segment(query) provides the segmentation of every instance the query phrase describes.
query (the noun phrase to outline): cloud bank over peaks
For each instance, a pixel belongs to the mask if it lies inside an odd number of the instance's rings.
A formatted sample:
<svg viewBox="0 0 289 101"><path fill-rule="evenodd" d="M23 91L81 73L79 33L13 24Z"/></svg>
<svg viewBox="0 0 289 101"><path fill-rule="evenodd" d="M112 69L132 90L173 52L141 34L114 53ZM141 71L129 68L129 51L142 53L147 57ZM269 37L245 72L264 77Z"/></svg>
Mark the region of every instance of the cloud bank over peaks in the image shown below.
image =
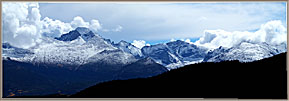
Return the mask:
<svg viewBox="0 0 289 101"><path fill-rule="evenodd" d="M79 16L76 16L70 23L66 23L59 20L54 20L47 17L46 17L42 20L43 22L43 32L44 36L54 37L58 37L62 35L63 34L67 33L72 30L77 28L78 27L85 27L90 29L95 32L102 28L100 23L99 22L99 21L94 19L89 22L85 22L83 18Z"/></svg>
<svg viewBox="0 0 289 101"><path fill-rule="evenodd" d="M85 27L89 28L93 31L96 32L100 29L102 28L100 22L97 20L93 19L89 22L84 21L83 17L78 16L74 17L74 18L70 23L66 23L59 20L54 20L50 18L46 17L45 17L41 21L41 16L38 3L27 3L23 2L19 3L15 2L3 2L2 11L2 30L2 35L3 39L2 42L9 42L11 45L22 48L28 48L35 45L37 42L41 42L41 37L43 36L54 37L58 37L62 34L68 33L70 31L78 27Z"/></svg>
<svg viewBox="0 0 289 101"><path fill-rule="evenodd" d="M265 42L269 44L276 45L282 43L286 43L287 41L287 31L285 27L282 24L280 20L272 20L274 21L270 21L265 24L261 25L260 29L255 32L251 32L245 31L243 32L239 31L229 32L222 30L206 30L204 31L204 35L198 40L193 44L206 47L212 49L213 49L217 48L221 46L230 48L244 41L247 41L255 43L260 43Z"/></svg>
<svg viewBox="0 0 289 101"><path fill-rule="evenodd" d="M74 28L74 29L78 27L88 27L89 25L89 23L84 21L82 17L78 16L74 17L72 22L71 23L72 28Z"/></svg>
<svg viewBox="0 0 289 101"><path fill-rule="evenodd" d="M47 17L46 16L43 20L43 27L42 31L43 29L43 34L44 36L53 37L59 37L61 34L66 33L67 33L72 30L72 28L70 24L71 23L65 23L59 20L54 20Z"/></svg>

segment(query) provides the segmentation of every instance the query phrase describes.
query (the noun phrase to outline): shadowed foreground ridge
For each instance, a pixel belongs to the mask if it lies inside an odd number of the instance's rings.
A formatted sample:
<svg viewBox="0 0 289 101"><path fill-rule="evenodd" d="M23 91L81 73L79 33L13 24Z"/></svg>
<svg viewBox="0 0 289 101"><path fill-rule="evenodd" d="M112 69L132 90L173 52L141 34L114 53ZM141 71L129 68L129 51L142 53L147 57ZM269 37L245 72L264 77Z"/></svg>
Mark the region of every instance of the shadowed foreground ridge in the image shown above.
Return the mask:
<svg viewBox="0 0 289 101"><path fill-rule="evenodd" d="M252 99L287 99L287 83L286 60L286 52L272 57L257 61L248 63L241 63L237 61L228 61L216 63L202 63L189 65L181 68L170 71L154 77L143 79L119 80L108 82L103 83L90 87L69 97L78 98L76 97L101 98L229 98Z"/></svg>

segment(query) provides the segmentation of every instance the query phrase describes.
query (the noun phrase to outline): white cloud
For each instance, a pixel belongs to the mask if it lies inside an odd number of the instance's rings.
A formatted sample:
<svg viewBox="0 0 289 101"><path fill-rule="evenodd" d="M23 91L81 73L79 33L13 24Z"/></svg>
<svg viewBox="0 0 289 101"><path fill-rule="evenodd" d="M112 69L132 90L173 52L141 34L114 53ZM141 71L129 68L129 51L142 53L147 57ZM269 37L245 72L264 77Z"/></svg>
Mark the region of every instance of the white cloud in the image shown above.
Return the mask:
<svg viewBox="0 0 289 101"><path fill-rule="evenodd" d="M186 42L190 44L193 44L193 41L192 43L190 39L178 39L185 42ZM177 40L173 38L169 41L172 42L176 41Z"/></svg>
<svg viewBox="0 0 289 101"><path fill-rule="evenodd" d="M241 42L246 41L257 43L265 42L271 44L275 44L286 43L287 41L287 33L286 29L279 20L273 20L275 21L270 21L265 24L261 25L260 29L258 31L254 32L242 31L244 32L239 31L229 32L222 30L206 30L204 31L204 35L197 41L194 44L207 47L212 49L216 48L220 46L227 47L231 47Z"/></svg>
<svg viewBox="0 0 289 101"><path fill-rule="evenodd" d="M28 16L29 20L33 22L40 21L41 16L40 13L39 9L37 8L32 8ZM32 7L36 7L34 6L29 6Z"/></svg>
<svg viewBox="0 0 289 101"><path fill-rule="evenodd" d="M15 2L3 2L2 13L2 18L3 30L2 32L3 42L7 42L14 46L22 48L28 48L35 45L37 42L41 42L41 37L43 36L54 37L58 37L62 34L68 33L70 31L76 28L77 27L85 27L89 28L95 32L102 28L101 25L98 20L92 19L89 24L89 22L84 21L82 17L78 16L74 17L73 21L69 22L71 23L66 23L59 20L54 20L45 16L43 20L41 20L41 16L38 3L29 3L23 2L19 3Z"/></svg>
<svg viewBox="0 0 289 101"><path fill-rule="evenodd" d="M98 20L93 19L93 20L90 21L90 25L89 28L94 31L96 32L100 29L102 28L101 25Z"/></svg>
<svg viewBox="0 0 289 101"><path fill-rule="evenodd" d="M189 40L191 39L187 39L184 41L190 44L192 44L194 43Z"/></svg>
<svg viewBox="0 0 289 101"><path fill-rule="evenodd" d="M202 16L204 17L200 17L199 20L200 21L204 21L208 19L209 18Z"/></svg>
<svg viewBox="0 0 289 101"><path fill-rule="evenodd" d="M78 27L87 27L88 29L89 25L89 22L85 22L82 17L78 16L74 17L73 21L71 21L71 27L74 29Z"/></svg>
<svg viewBox="0 0 289 101"><path fill-rule="evenodd" d="M172 41L170 42L176 41L173 37L170 41Z"/></svg>
<svg viewBox="0 0 289 101"><path fill-rule="evenodd" d="M143 40L133 40L132 46L133 45L138 48L140 49L145 46L150 46L150 44L145 44L147 43Z"/></svg>
<svg viewBox="0 0 289 101"><path fill-rule="evenodd" d="M46 17L42 20L43 26L43 30L42 28L43 33L45 36L54 37L58 37L63 34L66 33L67 33L72 30L72 28L70 24L69 23L65 23L59 20L54 20L47 17Z"/></svg>
<svg viewBox="0 0 289 101"><path fill-rule="evenodd" d="M114 29L112 30L115 32L120 32L123 28L123 27L119 25Z"/></svg>
<svg viewBox="0 0 289 101"><path fill-rule="evenodd" d="M109 32L111 30L107 29L102 29L103 32Z"/></svg>
<svg viewBox="0 0 289 101"><path fill-rule="evenodd" d="M85 22L83 18L79 16L75 16L77 17L74 17L73 21L71 21L71 27L74 29L78 27L85 27L90 29L96 32L100 29L102 28L101 25L98 20L92 19L89 24L89 22Z"/></svg>
<svg viewBox="0 0 289 101"><path fill-rule="evenodd" d="M119 25L115 28L111 29L102 29L102 32L121 32L123 28L121 25Z"/></svg>
<svg viewBox="0 0 289 101"><path fill-rule="evenodd" d="M39 13L38 7L39 7L37 3L15 3L3 2L2 9L2 21L3 27L2 25L3 30L2 32L3 42L8 42L12 45L24 48L27 48L36 44L39 40L40 37L41 39L41 34L39 34L41 31L41 26L40 19L41 15Z"/></svg>
<svg viewBox="0 0 289 101"><path fill-rule="evenodd" d="M85 27L90 29L95 32L96 32L103 27L101 25L99 22L99 21L94 19L89 22L85 22L80 16L76 16L73 21L70 22L72 23L65 23L59 20L54 20L47 17L46 17L42 20L43 26L43 34L46 36L54 37L58 37L63 34L67 33L72 30L78 27Z"/></svg>
<svg viewBox="0 0 289 101"><path fill-rule="evenodd" d="M73 30L78 27L85 27L90 29L95 32L102 28L102 27L98 20L93 19L89 22L91 23L84 21L83 17L77 16L69 23L66 23L59 20L54 20L47 17L46 17L42 20L43 26L43 33L45 36L54 37L58 37L63 34L67 33L72 30Z"/></svg>

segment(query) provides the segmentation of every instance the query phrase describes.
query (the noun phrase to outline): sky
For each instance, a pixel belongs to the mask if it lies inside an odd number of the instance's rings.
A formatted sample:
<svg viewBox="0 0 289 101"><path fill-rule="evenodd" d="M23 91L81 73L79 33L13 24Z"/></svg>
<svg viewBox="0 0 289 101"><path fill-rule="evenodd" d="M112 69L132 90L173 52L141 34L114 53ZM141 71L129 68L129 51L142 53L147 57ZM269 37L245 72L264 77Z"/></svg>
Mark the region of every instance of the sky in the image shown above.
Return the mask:
<svg viewBox="0 0 289 101"><path fill-rule="evenodd" d="M110 39L115 42L119 42L120 40L124 40L140 46L140 48L145 45L151 45L159 43L168 42L174 40L183 40L187 42L214 48L220 46L221 42L218 41L220 44L213 45L214 40L220 40L224 39L224 33L228 33L230 37L239 36L245 40L258 40L269 41L273 43L281 43L272 40L280 37L279 34L287 33L286 12L286 2L226 2L215 3L211 2L201 3L193 3L153 2L119 2L99 3L95 2L53 3L40 2L26 3L22 3L17 4L9 3L3 3L2 15L4 15L5 22L2 19L3 29L4 41L12 41L13 44L20 47L29 47L42 40L38 39L43 36L54 37L58 37L78 27L87 27L105 38ZM266 37L271 35L267 28L274 31L272 39ZM257 37L259 33L265 37L262 39L251 38L253 37ZM233 45L228 45L226 46L230 47ZM277 35L275 38L275 31ZM250 38L243 38L250 36ZM17 38L18 42L15 41Z"/></svg>

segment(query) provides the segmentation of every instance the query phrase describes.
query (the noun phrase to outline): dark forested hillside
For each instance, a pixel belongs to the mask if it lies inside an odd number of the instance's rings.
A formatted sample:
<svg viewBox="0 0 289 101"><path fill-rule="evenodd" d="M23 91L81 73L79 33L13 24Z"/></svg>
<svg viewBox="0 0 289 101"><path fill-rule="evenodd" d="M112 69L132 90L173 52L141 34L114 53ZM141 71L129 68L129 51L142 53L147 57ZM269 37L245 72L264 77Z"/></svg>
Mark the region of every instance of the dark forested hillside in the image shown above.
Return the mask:
<svg viewBox="0 0 289 101"><path fill-rule="evenodd" d="M168 70L164 67L156 63L150 59L143 59L134 63L123 66L117 66L101 65L96 63L94 64L86 64L79 67L83 69L76 70L72 70L65 68L62 64L57 65L41 64L37 65L37 64L28 63L11 60L11 59L3 60L3 97L27 97L25 98L45 97L49 98L54 97L66 97L58 95L68 95L73 94L88 87L92 86L98 83L108 81L120 79L140 78L144 78L148 77L155 76L162 73Z"/></svg>
<svg viewBox="0 0 289 101"><path fill-rule="evenodd" d="M170 71L154 77L143 79L119 80L108 82L102 83L88 88L78 93L69 97L84 97L107 98L226 98L261 99L287 99L287 83L286 60L286 53L282 53L272 57L257 61L253 62L245 63L241 63L237 61L230 61L215 63L202 63L189 65L181 68Z"/></svg>
<svg viewBox="0 0 289 101"><path fill-rule="evenodd" d="M100 80L94 76L92 72L78 72L67 70L67 69L54 66L42 65L39 66L28 63L19 62L11 60L3 60L3 97L22 96L33 95L37 96L50 94L59 93L71 94L80 90L84 88L81 87L90 86L95 83Z"/></svg>

